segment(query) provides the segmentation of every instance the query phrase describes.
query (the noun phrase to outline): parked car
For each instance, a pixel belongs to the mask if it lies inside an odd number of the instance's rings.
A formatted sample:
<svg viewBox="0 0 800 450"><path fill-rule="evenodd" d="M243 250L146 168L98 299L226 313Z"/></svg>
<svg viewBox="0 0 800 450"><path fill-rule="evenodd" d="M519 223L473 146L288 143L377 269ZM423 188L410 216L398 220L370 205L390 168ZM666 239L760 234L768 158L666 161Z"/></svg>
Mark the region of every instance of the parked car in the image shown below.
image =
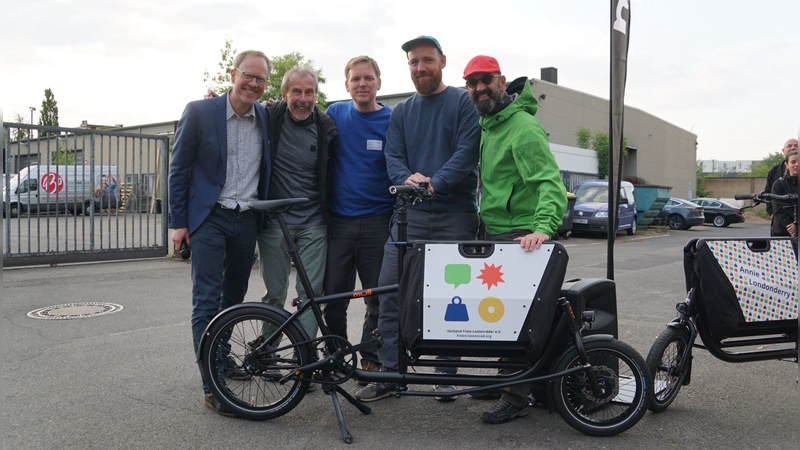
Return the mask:
<svg viewBox="0 0 800 450"><path fill-rule="evenodd" d="M723 200L710 198L697 198L689 200L703 207L705 219L705 223L711 223L716 227L726 227L732 223L744 223L745 219L742 208L731 204Z"/></svg>
<svg viewBox="0 0 800 450"><path fill-rule="evenodd" d="M577 187L575 192L576 198L573 215L572 228L573 232L598 232L606 233L608 228L608 180L591 180L580 183ZM635 187L629 182L623 181L621 183L618 212L618 226L617 231L626 230L629 235L634 235L637 230L637 209L633 193Z"/></svg>
<svg viewBox="0 0 800 450"><path fill-rule="evenodd" d="M670 229L677 230L687 230L694 226L703 224L705 220L703 207L688 200L672 197L667 202L656 218L659 223L666 223Z"/></svg>

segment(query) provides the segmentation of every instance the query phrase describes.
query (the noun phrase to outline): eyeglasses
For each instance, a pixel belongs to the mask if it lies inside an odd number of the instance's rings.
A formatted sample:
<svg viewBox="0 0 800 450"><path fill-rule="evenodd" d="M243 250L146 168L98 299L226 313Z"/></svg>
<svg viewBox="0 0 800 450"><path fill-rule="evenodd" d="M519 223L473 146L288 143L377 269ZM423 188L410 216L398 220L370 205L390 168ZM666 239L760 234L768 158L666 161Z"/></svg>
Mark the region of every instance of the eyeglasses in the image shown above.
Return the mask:
<svg viewBox="0 0 800 450"><path fill-rule="evenodd" d="M479 82L485 85L489 85L493 79L502 76L499 74L494 74L492 75L486 75L478 79L472 78L468 78L466 81L466 86L470 88L476 88Z"/></svg>
<svg viewBox="0 0 800 450"><path fill-rule="evenodd" d="M258 76L245 72L241 71L239 68L235 68L235 70L239 71L245 81L249 83L255 79L257 84L260 85L265 85L269 78L265 77Z"/></svg>

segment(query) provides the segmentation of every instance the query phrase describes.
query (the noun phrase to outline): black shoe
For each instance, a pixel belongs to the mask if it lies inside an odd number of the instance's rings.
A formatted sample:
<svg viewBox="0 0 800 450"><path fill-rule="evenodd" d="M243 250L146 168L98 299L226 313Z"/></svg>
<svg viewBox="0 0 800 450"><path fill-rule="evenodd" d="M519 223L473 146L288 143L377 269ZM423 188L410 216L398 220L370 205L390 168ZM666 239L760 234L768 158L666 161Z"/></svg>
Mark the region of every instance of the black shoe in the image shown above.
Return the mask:
<svg viewBox="0 0 800 450"><path fill-rule="evenodd" d="M500 399L501 393L499 389L494 389L488 391L468 394L473 398L477 400L495 400Z"/></svg>
<svg viewBox="0 0 800 450"><path fill-rule="evenodd" d="M519 417L523 417L529 414L528 406L518 407L504 400L498 400L492 408L482 413L480 417L483 422L491 424L499 424L504 423Z"/></svg>
<svg viewBox="0 0 800 450"><path fill-rule="evenodd" d="M237 365L233 357L228 355L223 362L224 366L223 371L223 376L231 380L244 381L250 380L253 376L250 374L241 367Z"/></svg>
<svg viewBox="0 0 800 450"><path fill-rule="evenodd" d="M223 416L230 417L235 417L234 413L230 411L223 405L210 393L205 393L204 398L204 402L205 406L212 410L216 413Z"/></svg>

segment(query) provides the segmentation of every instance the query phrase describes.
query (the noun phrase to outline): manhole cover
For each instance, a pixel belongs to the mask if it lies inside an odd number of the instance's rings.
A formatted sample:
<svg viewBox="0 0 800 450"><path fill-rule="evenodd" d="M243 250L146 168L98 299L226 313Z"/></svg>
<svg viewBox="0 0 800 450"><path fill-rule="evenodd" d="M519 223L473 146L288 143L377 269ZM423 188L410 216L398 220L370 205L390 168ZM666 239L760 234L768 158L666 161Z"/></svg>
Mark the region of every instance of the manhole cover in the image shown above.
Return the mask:
<svg viewBox="0 0 800 450"><path fill-rule="evenodd" d="M28 317L39 319L60 319L64 320L69 319L78 319L87 318L114 313L122 310L123 306L118 304L99 302L83 302L81 303L73 303L50 306L37 309L28 313Z"/></svg>

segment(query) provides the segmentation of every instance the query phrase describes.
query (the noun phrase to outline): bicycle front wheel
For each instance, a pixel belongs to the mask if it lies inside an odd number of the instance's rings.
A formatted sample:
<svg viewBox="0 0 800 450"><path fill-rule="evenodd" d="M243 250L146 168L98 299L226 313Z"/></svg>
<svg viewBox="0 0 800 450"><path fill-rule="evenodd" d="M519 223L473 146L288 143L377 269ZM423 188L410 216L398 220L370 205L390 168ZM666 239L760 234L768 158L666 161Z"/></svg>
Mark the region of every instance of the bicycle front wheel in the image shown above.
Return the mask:
<svg viewBox="0 0 800 450"><path fill-rule="evenodd" d="M308 389L309 381L296 379L292 375L296 369L311 362L313 353L310 344L304 343L306 335L297 322L291 323L278 336L273 336L275 330L287 320L288 316L267 306L255 304L253 306L237 308L224 312L209 328L201 350L201 370L209 390L221 403L238 416L254 420L272 419L290 411L302 400ZM271 339L267 346L263 344L267 339Z"/></svg>
<svg viewBox="0 0 800 450"><path fill-rule="evenodd" d="M690 368L691 360L686 366L685 370L681 371L680 367L684 359L691 358L690 343L689 344L690 333L688 329L684 328L667 327L659 336L651 348L646 361L654 380L654 397L648 409L654 413L664 411L676 398Z"/></svg>
<svg viewBox="0 0 800 450"><path fill-rule="evenodd" d="M550 383L550 395L560 415L572 427L590 436L612 436L622 432L635 425L643 416L652 397L651 378L643 359L632 347L619 340L588 342L584 346L591 368L574 372L560 377ZM577 348L573 347L564 354L554 367L554 374L582 366ZM592 370L600 388L600 392L593 392L587 370Z"/></svg>

